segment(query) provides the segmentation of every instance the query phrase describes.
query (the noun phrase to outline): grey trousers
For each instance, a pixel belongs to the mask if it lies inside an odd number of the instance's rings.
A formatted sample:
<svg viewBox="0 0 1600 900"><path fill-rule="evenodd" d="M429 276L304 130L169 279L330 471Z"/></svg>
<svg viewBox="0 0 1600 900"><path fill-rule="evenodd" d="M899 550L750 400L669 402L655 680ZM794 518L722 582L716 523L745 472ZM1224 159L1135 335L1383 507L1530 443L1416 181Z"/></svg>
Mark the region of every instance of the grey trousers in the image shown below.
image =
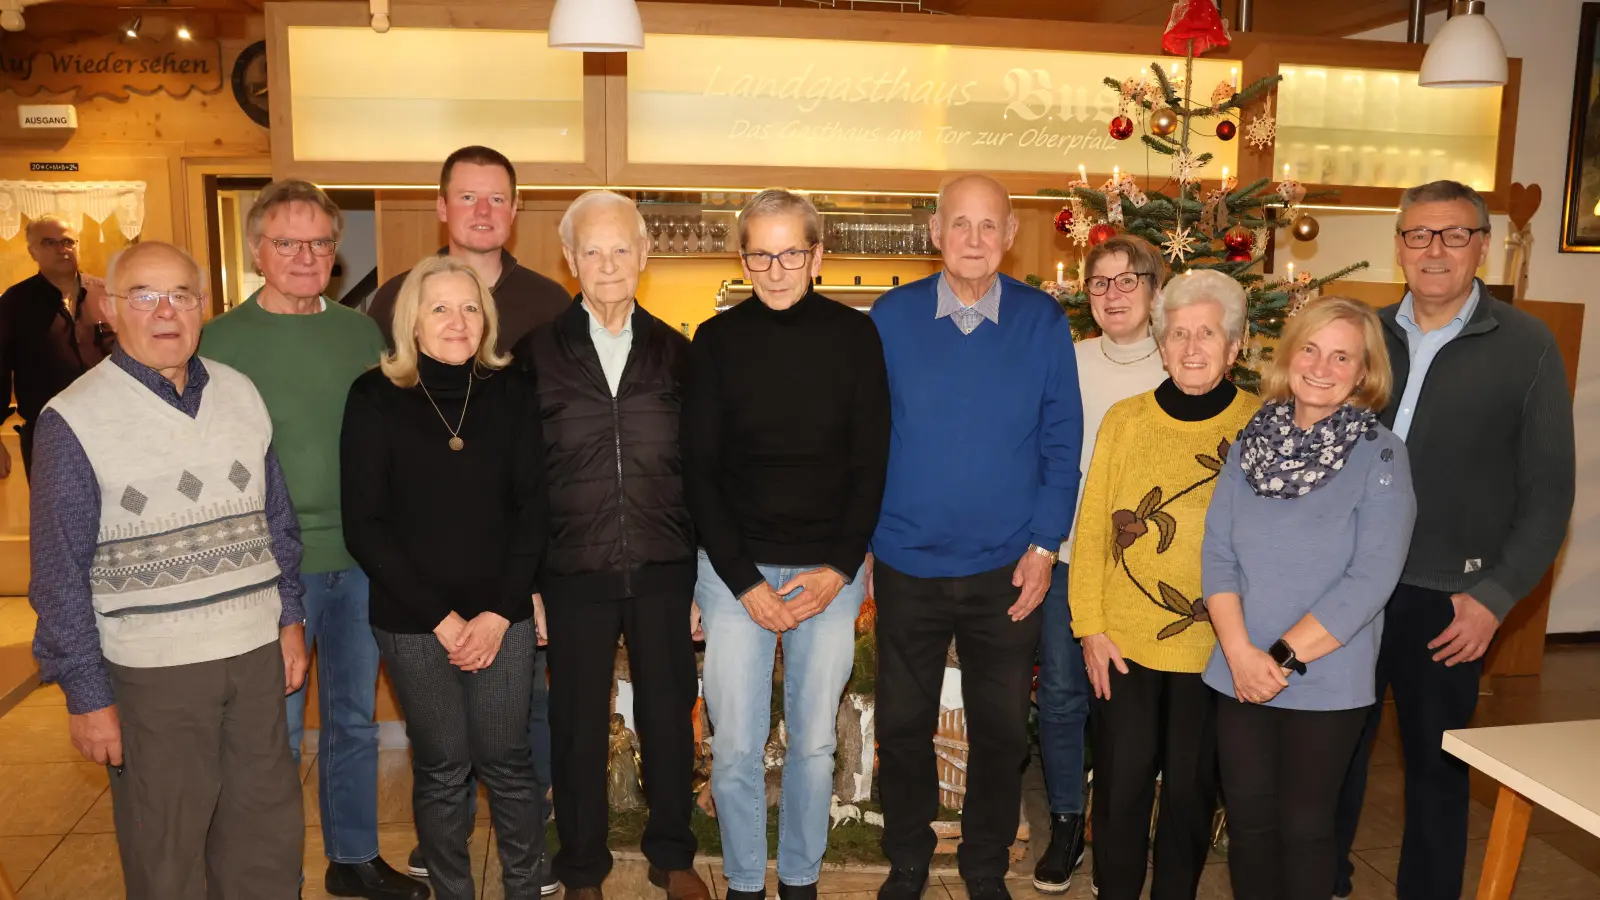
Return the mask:
<svg viewBox="0 0 1600 900"><path fill-rule="evenodd" d="M224 660L161 668L133 668L107 663L121 719L124 765L109 771L114 817L128 900L283 900L297 896L305 835L300 781L288 747L284 697L284 663L278 641Z"/></svg>
<svg viewBox="0 0 1600 900"><path fill-rule="evenodd" d="M527 732L535 643L532 619L515 622L505 633L498 655L487 669L471 674L454 667L434 634L396 634L374 629L381 654L397 692L412 747L414 776L413 801L416 830L436 900L473 900L475 896L467 845L473 826L473 774L486 786L502 867L505 900L535 900L541 895L537 864L545 849L541 808Z"/></svg>

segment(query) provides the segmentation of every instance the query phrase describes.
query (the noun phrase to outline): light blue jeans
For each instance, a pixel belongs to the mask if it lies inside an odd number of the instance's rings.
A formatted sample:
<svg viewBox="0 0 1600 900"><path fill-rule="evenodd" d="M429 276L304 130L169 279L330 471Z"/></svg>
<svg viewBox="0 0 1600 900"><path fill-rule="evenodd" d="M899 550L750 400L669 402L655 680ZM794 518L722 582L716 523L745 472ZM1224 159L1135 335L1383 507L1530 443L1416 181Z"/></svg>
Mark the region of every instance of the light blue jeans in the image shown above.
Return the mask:
<svg viewBox="0 0 1600 900"><path fill-rule="evenodd" d="M757 625L701 552L696 593L707 641L703 679L708 712L713 726L712 788L722 840L725 876L731 888L746 891L764 890L767 853L764 748L771 729L771 686L778 635ZM783 706L787 737L779 816L778 876L782 883L800 887L817 882L829 832L838 705L852 670L855 642L854 624L865 595L864 576L859 570L825 610L782 636L785 670ZM784 567L761 565L758 570L774 589L815 566Z"/></svg>
<svg viewBox="0 0 1600 900"><path fill-rule="evenodd" d="M378 727L374 719L379 652L369 621L369 578L358 566L342 570L302 575L308 649L315 646L317 655L320 727L316 761L319 781L319 802L325 854L331 862L364 864L377 856ZM304 727L305 687L286 697L289 740L295 761L299 762Z"/></svg>

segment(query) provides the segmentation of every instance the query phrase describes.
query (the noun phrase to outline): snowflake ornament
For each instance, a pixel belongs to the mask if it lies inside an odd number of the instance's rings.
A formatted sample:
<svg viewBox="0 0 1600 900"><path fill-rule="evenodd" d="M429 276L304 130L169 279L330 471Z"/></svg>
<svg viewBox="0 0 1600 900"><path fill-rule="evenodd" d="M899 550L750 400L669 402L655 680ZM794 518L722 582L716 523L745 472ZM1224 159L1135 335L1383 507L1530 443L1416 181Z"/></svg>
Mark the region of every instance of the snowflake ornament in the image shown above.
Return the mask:
<svg viewBox="0 0 1600 900"><path fill-rule="evenodd" d="M1276 141L1277 122L1272 112L1272 99L1268 97L1261 113L1254 117L1246 126L1244 130L1244 137L1246 142L1259 151L1264 151L1270 148Z"/></svg>
<svg viewBox="0 0 1600 900"><path fill-rule="evenodd" d="M1192 152L1186 149L1182 149L1173 154L1173 179L1181 185L1193 184L1199 181L1198 171L1201 165Z"/></svg>
<svg viewBox="0 0 1600 900"><path fill-rule="evenodd" d="M1088 245L1090 233L1096 223L1087 215L1076 215L1068 233L1076 245L1082 247Z"/></svg>
<svg viewBox="0 0 1600 900"><path fill-rule="evenodd" d="M1164 253L1169 262L1176 264L1184 262L1196 252L1196 237L1188 227L1183 227L1173 231L1167 232L1163 245Z"/></svg>

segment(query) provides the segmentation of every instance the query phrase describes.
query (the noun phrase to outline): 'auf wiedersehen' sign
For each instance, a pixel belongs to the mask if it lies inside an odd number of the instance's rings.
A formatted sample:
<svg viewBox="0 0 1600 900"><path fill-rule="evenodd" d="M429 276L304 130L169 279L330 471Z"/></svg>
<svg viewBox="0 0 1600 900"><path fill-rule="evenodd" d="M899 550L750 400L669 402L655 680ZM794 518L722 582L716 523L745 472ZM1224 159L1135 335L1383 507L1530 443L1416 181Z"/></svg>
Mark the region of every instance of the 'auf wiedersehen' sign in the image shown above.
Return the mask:
<svg viewBox="0 0 1600 900"><path fill-rule="evenodd" d="M37 40L9 33L0 45L0 89L26 97L41 93L58 94L75 93L79 101L101 96L124 101L131 96L165 92L177 98L196 90L209 94L221 90L224 79L220 45L216 40L167 41L140 39L124 41L105 36L70 39L56 38Z"/></svg>

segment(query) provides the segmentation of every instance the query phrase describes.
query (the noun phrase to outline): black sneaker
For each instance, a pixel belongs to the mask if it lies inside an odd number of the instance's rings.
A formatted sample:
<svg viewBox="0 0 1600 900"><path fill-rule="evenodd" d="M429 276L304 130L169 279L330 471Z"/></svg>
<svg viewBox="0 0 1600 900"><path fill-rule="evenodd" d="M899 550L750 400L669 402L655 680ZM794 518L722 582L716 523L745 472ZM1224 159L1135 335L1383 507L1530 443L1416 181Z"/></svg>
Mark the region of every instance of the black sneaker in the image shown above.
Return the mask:
<svg viewBox="0 0 1600 900"><path fill-rule="evenodd" d="M780 882L778 890L778 900L817 900L818 894L818 888L815 882L805 885L791 885Z"/></svg>
<svg viewBox="0 0 1600 900"><path fill-rule="evenodd" d="M1040 892L1050 894L1064 893L1069 890L1073 874L1081 864L1084 856L1084 844L1083 840L1084 820L1082 814L1060 814L1052 817L1051 837L1048 846L1040 855L1033 877L1033 886Z"/></svg>
<svg viewBox="0 0 1600 900"><path fill-rule="evenodd" d="M411 850L408 860L407 871L410 876L417 878L429 878L429 872L425 858L419 845Z"/></svg>
<svg viewBox="0 0 1600 900"><path fill-rule="evenodd" d="M428 886L395 870L379 856L365 863L353 864L330 862L325 877L325 890L335 897L360 897L369 900L428 900L430 893Z"/></svg>
<svg viewBox="0 0 1600 900"><path fill-rule="evenodd" d="M1004 879L1000 877L983 877L965 880L969 900L1011 900L1011 896L1005 885Z"/></svg>
<svg viewBox="0 0 1600 900"><path fill-rule="evenodd" d="M894 868L877 893L878 900L920 900L927 883L928 873L927 868Z"/></svg>
<svg viewBox="0 0 1600 900"><path fill-rule="evenodd" d="M753 891L747 891L730 888L725 892L725 900L766 900L767 896L765 890Z"/></svg>
<svg viewBox="0 0 1600 900"><path fill-rule="evenodd" d="M550 855L546 852L542 852L536 861L535 870L540 886L540 896L550 896L558 892L561 886L558 880L553 877Z"/></svg>

